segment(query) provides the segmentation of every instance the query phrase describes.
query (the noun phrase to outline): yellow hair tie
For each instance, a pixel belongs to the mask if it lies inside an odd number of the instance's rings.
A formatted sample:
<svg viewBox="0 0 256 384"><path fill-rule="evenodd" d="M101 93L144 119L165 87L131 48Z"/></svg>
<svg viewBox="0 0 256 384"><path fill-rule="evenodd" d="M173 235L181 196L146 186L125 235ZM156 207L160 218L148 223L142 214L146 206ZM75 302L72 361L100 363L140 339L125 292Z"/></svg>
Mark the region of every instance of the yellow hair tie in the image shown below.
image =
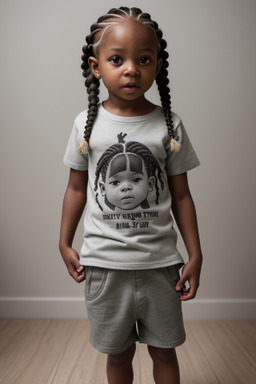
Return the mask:
<svg viewBox="0 0 256 384"><path fill-rule="evenodd" d="M178 152L180 151L181 147L181 146L172 136L171 139L171 151Z"/></svg>
<svg viewBox="0 0 256 384"><path fill-rule="evenodd" d="M79 145L78 150L80 154L88 154L88 148L89 150L88 141L86 139Z"/></svg>

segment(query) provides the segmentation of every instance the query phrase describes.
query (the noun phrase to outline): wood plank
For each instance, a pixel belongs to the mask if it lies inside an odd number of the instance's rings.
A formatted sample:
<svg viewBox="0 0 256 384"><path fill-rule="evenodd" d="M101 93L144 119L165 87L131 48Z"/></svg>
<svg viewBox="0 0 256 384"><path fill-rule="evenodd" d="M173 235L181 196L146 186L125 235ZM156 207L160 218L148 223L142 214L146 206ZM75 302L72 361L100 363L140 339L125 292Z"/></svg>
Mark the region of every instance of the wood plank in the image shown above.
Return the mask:
<svg viewBox="0 0 256 384"><path fill-rule="evenodd" d="M19 333L22 326L22 321L4 319L6 320L1 320L0 325L0 360L1 358L1 354L5 353L5 351L9 344L12 344L16 338L17 334Z"/></svg>
<svg viewBox="0 0 256 384"><path fill-rule="evenodd" d="M12 320L6 332L4 333L5 341L9 339L8 345L5 342L5 347L0 356L0 360L1 384L16 382L11 380L13 379L17 371L17 378L18 376L19 369L23 370L25 365L26 365L24 357L26 354L30 354L30 344L33 339L35 333L40 331L40 327L46 330L46 325L45 321L34 323L33 321L25 320L27 321L19 320ZM15 329L14 334L11 332Z"/></svg>
<svg viewBox="0 0 256 384"><path fill-rule="evenodd" d="M81 384L104 383L105 377L106 356L98 352L88 343L89 327L88 320L80 320L74 321L73 319L73 330L63 353L61 361L56 370L54 378L49 379L48 383L57 384L68 384L72 383Z"/></svg>
<svg viewBox="0 0 256 384"><path fill-rule="evenodd" d="M17 383L22 384L34 383L41 384L47 383L49 375L53 370L57 361L61 358L63 346L67 343L67 338L71 324L65 321L39 320L28 320L21 322L22 327L15 339L13 343L9 345L1 359L1 366L1 372L5 372L1 379L1 384Z"/></svg>
<svg viewBox="0 0 256 384"><path fill-rule="evenodd" d="M254 384L256 375L255 358L256 349L255 336L254 332L247 331L246 329L249 323L224 321L221 322L190 322L189 327L195 336L201 349L207 358L209 364L216 375L220 383L245 384ZM254 330L256 329L251 326L250 328Z"/></svg>
<svg viewBox="0 0 256 384"><path fill-rule="evenodd" d="M10 322L10 320L6 318L7 319L1 319L0 317L0 332L6 328Z"/></svg>
<svg viewBox="0 0 256 384"><path fill-rule="evenodd" d="M186 335L186 340L184 344L176 349L177 354L180 368L181 383L198 384L220 384L214 372L209 363L205 354L201 349L197 341L196 335L187 322L185 323Z"/></svg>

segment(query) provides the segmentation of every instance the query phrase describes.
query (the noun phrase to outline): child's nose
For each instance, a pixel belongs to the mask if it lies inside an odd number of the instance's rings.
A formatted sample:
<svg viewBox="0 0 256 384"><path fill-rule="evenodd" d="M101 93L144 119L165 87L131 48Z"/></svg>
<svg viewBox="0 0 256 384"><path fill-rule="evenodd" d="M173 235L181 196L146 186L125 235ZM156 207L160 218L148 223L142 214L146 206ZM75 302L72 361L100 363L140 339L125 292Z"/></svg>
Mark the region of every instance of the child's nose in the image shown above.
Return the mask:
<svg viewBox="0 0 256 384"><path fill-rule="evenodd" d="M127 185L123 185L121 188L121 192L125 192L133 190L132 189L132 185L130 184L125 184Z"/></svg>
<svg viewBox="0 0 256 384"><path fill-rule="evenodd" d="M129 61L126 63L125 74L127 76L137 76L139 75L139 71L137 65L134 61Z"/></svg>

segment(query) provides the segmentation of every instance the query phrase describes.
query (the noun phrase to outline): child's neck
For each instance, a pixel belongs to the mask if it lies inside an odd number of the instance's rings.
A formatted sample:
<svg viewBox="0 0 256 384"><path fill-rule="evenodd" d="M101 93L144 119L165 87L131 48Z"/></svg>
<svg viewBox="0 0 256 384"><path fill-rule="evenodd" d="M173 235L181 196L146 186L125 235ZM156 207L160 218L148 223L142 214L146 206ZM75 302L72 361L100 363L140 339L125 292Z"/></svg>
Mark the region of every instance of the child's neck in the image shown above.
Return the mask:
<svg viewBox="0 0 256 384"><path fill-rule="evenodd" d="M106 99L102 104L107 111L115 115L119 116L128 117L141 116L145 115L154 111L156 107L156 105L155 105L146 99L145 99L141 102L134 103L130 101L126 102L118 103L114 103L110 100L112 99Z"/></svg>

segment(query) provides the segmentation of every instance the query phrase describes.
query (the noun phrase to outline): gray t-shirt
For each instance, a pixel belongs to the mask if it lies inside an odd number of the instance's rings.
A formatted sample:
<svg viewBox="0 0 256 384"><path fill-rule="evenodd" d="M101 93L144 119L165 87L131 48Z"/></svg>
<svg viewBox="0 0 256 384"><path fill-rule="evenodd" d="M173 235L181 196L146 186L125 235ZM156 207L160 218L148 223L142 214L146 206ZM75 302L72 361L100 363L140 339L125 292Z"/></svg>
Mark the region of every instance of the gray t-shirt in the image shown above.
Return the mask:
<svg viewBox="0 0 256 384"><path fill-rule="evenodd" d="M184 262L176 247L177 234L173 226L173 220L171 214L171 198L166 177L183 173L199 165L198 159L191 144L180 118L174 113L173 118L176 138L182 146L180 152L171 152L169 138L162 108L158 107L152 112L146 115L134 117L122 117L111 114L100 105L91 135L88 155L81 155L77 149L83 138L84 129L87 111L81 112L75 120L64 158L64 164L76 170L88 170L87 202L84 220L84 239L80 255L80 261L82 265L116 269L147 269L163 267Z"/></svg>

